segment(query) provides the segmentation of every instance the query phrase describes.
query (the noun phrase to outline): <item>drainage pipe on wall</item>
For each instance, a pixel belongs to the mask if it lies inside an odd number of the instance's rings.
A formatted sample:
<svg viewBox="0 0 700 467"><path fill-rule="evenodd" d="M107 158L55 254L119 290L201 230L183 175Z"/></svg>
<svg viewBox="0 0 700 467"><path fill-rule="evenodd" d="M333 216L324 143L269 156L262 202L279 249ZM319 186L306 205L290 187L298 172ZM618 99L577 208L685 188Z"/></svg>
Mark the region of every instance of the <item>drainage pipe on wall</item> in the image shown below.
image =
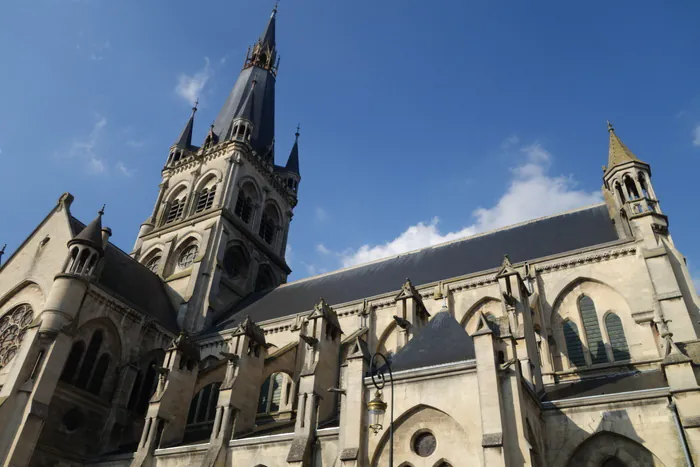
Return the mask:
<svg viewBox="0 0 700 467"><path fill-rule="evenodd" d="M669 397L669 402L668 406L667 406L672 413L677 431L679 439L683 448L684 453L687 467L695 467L691 457L689 447L681 423L677 408L675 403L671 397Z"/></svg>

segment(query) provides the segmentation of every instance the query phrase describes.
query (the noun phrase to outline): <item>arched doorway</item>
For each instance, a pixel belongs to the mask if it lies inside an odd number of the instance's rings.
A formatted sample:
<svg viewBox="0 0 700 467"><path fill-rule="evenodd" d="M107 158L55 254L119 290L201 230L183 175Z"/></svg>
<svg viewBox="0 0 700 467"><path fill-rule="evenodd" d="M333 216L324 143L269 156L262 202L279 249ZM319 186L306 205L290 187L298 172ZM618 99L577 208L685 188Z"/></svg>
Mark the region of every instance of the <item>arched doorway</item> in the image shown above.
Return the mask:
<svg viewBox="0 0 700 467"><path fill-rule="evenodd" d="M588 438L578 446L569 460L566 467L664 467L663 463L652 453L641 444L627 437L611 432L600 432Z"/></svg>

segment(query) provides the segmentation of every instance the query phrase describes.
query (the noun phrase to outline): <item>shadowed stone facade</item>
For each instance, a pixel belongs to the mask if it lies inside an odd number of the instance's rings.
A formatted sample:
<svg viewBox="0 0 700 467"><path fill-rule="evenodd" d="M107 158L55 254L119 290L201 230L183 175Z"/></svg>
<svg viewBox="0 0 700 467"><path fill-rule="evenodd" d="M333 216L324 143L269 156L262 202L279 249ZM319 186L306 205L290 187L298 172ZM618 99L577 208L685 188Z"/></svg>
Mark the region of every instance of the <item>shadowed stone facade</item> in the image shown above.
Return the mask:
<svg viewBox="0 0 700 467"><path fill-rule="evenodd" d="M371 355L379 350L392 360L394 385L384 387L382 398L394 401L394 465L403 467L528 466L685 466L700 463L700 302L652 185L650 165L638 159L609 126L609 155L603 178L604 203L287 284L286 243L300 184L298 133L285 165L275 165L274 96L277 75L276 10L256 43L248 53L240 77L201 146L191 144L196 107L168 154L152 213L141 226L133 250L127 254L109 242L111 230L103 226L103 210L86 226L71 215L72 196L66 192L21 246L0 267L0 458L5 466L300 466L356 467L389 465L389 419L376 436L368 427L367 402L375 396L369 365Z"/></svg>

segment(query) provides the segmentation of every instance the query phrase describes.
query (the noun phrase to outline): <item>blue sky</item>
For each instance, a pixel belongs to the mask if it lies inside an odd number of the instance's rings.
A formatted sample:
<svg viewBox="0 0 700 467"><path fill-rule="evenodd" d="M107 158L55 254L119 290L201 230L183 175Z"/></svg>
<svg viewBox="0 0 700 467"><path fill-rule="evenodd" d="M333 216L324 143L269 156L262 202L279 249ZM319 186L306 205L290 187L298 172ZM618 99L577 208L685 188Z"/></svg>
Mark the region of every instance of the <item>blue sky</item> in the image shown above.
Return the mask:
<svg viewBox="0 0 700 467"><path fill-rule="evenodd" d="M281 0L277 34L281 63L277 84L277 163L287 156L297 122L301 122L301 195L291 231L289 261L296 278L587 204L600 199L601 169L607 158L606 119L613 121L623 141L653 168L652 181L678 247L688 257L694 277L700 277L699 218L695 192L700 163L700 3L643 1L536 2L323 0ZM2 163L0 241L13 251L67 190L76 196L73 213L87 221L106 202L106 223L114 229L114 242L129 252L140 224L151 212L167 151L188 118L192 95L201 96L194 141L200 142L236 80L246 49L262 31L273 2L265 0L165 0L133 1L79 0L4 0L0 17L0 90L0 159Z"/></svg>

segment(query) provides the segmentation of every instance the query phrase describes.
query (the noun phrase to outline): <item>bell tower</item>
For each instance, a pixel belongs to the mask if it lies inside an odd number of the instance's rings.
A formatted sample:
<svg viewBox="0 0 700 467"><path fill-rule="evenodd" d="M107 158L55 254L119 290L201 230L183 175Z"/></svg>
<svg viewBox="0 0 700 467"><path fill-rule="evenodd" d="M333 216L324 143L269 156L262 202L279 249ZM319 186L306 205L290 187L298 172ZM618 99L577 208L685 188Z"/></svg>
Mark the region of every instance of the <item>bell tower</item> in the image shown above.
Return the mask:
<svg viewBox="0 0 700 467"><path fill-rule="evenodd" d="M686 263L685 258L675 246L669 231L669 218L662 213L659 201L651 180L651 168L649 164L638 159L626 145L621 141L611 123L608 122L609 143L608 164L604 169L604 179L603 193L610 212L621 238L627 238L635 241L643 258L649 275L654 304L654 321L658 323L669 319L671 331L681 340L693 340L700 334L700 301L694 291L693 285Z"/></svg>
<svg viewBox="0 0 700 467"><path fill-rule="evenodd" d="M662 212L651 181L651 168L649 164L638 159L626 145L621 141L611 123L608 121L609 144L608 165L604 169L604 194L614 215L619 232L625 237L635 236L645 238L656 243L655 235L663 235L669 239L668 232L668 219Z"/></svg>
<svg viewBox="0 0 700 467"><path fill-rule="evenodd" d="M288 232L297 198L299 181L298 133L286 165L276 165L274 132L275 86L278 65L275 30L277 12L275 7L263 33L247 54L239 77L201 146L191 144L197 109L196 103L180 136L170 148L163 170L159 192L151 214L141 227L131 255L161 277L171 292L171 297L178 310L178 323L185 331L196 332L214 321L218 315L251 293L272 288L284 283L291 271L285 260Z"/></svg>

